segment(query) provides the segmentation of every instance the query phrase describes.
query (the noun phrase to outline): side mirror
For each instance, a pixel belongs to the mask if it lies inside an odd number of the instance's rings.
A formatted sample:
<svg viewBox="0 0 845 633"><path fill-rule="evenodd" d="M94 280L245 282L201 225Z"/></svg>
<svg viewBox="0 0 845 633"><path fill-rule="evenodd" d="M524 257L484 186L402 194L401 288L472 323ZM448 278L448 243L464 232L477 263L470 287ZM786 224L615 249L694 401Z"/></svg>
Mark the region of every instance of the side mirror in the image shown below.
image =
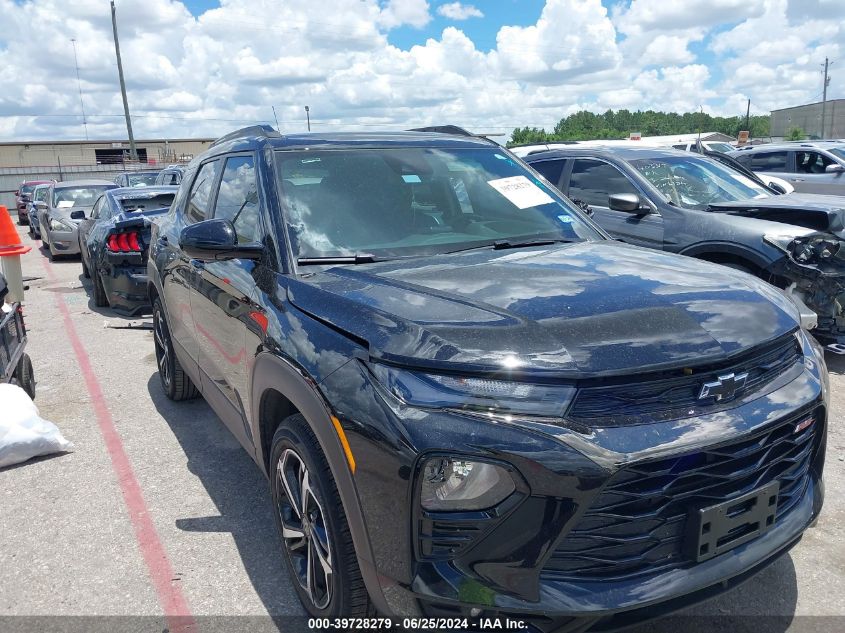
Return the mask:
<svg viewBox="0 0 845 633"><path fill-rule="evenodd" d="M86 217L85 211L80 209L79 210L75 210L71 212L70 217L71 219L76 220L84 220Z"/></svg>
<svg viewBox="0 0 845 633"><path fill-rule="evenodd" d="M224 219L211 219L187 226L181 232L179 242L180 248L190 258L205 261L216 261L234 259L248 259L255 260L260 259L264 252L264 246L258 243L239 244L235 230L231 221Z"/></svg>
<svg viewBox="0 0 845 633"><path fill-rule="evenodd" d="M34 204L35 208L39 210L43 210L47 208L47 206L46 202L42 201L36 201Z"/></svg>
<svg viewBox="0 0 845 633"><path fill-rule="evenodd" d="M828 165L825 169L825 173L839 173L845 171L845 167L839 164L835 163Z"/></svg>
<svg viewBox="0 0 845 633"><path fill-rule="evenodd" d="M608 199L610 209L640 215L645 215L651 212L649 209L643 206L638 195L629 193L618 193L616 194L610 194Z"/></svg>

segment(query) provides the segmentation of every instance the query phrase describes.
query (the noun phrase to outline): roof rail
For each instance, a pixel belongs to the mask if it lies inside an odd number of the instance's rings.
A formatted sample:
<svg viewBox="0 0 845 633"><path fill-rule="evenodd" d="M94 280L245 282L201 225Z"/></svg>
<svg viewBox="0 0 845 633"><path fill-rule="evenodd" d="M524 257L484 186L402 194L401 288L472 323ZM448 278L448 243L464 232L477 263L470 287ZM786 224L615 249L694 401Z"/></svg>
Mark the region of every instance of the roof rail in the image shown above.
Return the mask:
<svg viewBox="0 0 845 633"><path fill-rule="evenodd" d="M253 137L280 138L281 134L271 126L266 124L260 124L246 127L236 130L215 140L210 146L213 147L228 141L244 137Z"/></svg>
<svg viewBox="0 0 845 633"><path fill-rule="evenodd" d="M435 126L428 126L417 128L413 128L406 131L408 131L441 133L464 136L475 137L476 135L461 127L453 125L439 125Z"/></svg>

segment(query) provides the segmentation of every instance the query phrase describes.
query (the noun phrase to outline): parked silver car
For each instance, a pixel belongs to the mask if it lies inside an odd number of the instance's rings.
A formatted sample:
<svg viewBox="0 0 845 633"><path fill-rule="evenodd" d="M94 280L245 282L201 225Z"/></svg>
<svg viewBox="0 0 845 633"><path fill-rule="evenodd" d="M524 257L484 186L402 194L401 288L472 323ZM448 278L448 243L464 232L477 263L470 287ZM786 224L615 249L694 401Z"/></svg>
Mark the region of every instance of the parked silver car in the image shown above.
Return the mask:
<svg viewBox="0 0 845 633"><path fill-rule="evenodd" d="M44 247L48 249L51 257L79 254L78 223L87 216L96 201L106 190L116 188L116 183L103 180L81 180L62 182L52 185L44 202L37 203L40 231Z"/></svg>
<svg viewBox="0 0 845 633"><path fill-rule="evenodd" d="M838 141L803 141L774 144L768 144L739 149L729 154L746 167L759 174L771 175L785 179L799 192L838 195L845 195L845 143Z"/></svg>

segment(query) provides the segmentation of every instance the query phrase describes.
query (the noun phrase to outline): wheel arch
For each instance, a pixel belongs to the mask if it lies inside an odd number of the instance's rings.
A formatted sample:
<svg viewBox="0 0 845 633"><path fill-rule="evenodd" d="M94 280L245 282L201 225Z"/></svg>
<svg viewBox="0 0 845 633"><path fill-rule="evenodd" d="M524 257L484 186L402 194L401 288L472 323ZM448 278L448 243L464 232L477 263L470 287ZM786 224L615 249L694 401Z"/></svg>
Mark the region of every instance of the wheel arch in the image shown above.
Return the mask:
<svg viewBox="0 0 845 633"><path fill-rule="evenodd" d="M763 277L769 273L773 262L754 249L733 243L719 242L707 242L697 244L680 251L680 254L719 264L734 263L746 266L758 276Z"/></svg>
<svg viewBox="0 0 845 633"><path fill-rule="evenodd" d="M343 447L332 422L330 408L318 391L313 381L291 363L266 352L258 355L253 366L251 395L253 407L252 434L257 440L255 448L255 460L264 473L269 476L269 456L273 435L283 419L299 412L305 419L320 445L336 483L351 534L361 574L372 601L377 610L382 613L390 613L375 567L371 545L353 476L348 464Z"/></svg>

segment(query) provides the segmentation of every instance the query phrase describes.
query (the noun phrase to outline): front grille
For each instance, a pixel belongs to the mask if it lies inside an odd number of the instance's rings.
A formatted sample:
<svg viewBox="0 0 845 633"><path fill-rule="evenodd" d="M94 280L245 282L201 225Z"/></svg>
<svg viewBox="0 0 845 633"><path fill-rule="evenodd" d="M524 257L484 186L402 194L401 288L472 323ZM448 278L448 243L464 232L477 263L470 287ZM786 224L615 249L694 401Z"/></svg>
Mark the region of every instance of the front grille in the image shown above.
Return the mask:
<svg viewBox="0 0 845 633"><path fill-rule="evenodd" d="M679 370L673 374L647 375L635 382L586 386L581 388L566 415L568 419L592 426L606 427L683 418L709 411L721 405L712 398L699 400L702 384L730 373L749 373L745 385L736 395L750 394L762 388L802 359L802 351L795 337L791 334L727 362Z"/></svg>
<svg viewBox="0 0 845 633"><path fill-rule="evenodd" d="M777 480L780 484L776 521L793 509L806 490L817 430L821 417L818 411L810 411L774 424L762 431L738 440L674 457L627 466L615 474L576 526L560 543L547 562L544 572L560 579L621 579L693 564L685 553L684 540L688 512L727 501ZM796 434L796 423L814 416L816 422Z"/></svg>

